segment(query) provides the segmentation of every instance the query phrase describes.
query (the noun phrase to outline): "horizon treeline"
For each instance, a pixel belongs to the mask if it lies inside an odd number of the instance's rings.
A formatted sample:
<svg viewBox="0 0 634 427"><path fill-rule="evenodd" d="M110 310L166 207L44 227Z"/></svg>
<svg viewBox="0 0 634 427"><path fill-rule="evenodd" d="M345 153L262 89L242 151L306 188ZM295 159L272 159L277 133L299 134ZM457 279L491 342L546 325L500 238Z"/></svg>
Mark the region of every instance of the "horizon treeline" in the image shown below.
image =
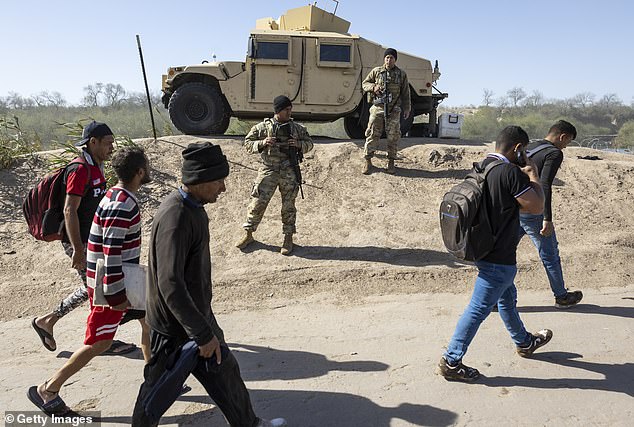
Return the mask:
<svg viewBox="0 0 634 427"><path fill-rule="evenodd" d="M527 93L522 87L514 87L498 98L490 89L483 89L482 103L478 106L446 107L440 105L439 112L459 112L466 115L462 129L462 138L471 139L493 140L504 126L512 124L522 126L532 138L540 138L544 136L551 124L560 119L568 120L575 125L578 131L577 141L601 135L608 143L618 148L634 148L634 104L628 106L613 92L599 97L590 92L583 92L567 99L548 99L538 91ZM0 119L18 124L19 129L37 139L42 148L49 148L68 139L64 123L75 123L92 119L108 123L116 134L133 138L152 137L152 131L147 99L144 93L126 91L121 85L110 83L96 83L85 87L80 105L70 105L59 92L44 91L32 96L23 96L14 92L0 99ZM170 122L168 112L163 106L159 93L150 93L158 136L181 134ZM341 120L326 124L307 123L308 131L314 135L347 139ZM245 122L232 118L227 134L244 135L255 122ZM6 126L0 132L10 132ZM4 144L6 139L0 135L0 140Z"/></svg>

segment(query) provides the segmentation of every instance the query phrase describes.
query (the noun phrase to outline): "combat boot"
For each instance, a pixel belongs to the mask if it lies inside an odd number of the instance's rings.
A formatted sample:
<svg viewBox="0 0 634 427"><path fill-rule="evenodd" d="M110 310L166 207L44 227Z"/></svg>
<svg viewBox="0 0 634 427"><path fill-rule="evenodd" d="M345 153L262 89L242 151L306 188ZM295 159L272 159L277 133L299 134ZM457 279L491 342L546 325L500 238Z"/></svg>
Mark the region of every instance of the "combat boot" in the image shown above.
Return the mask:
<svg viewBox="0 0 634 427"><path fill-rule="evenodd" d="M245 230L245 233L243 237L236 243L236 247L240 249L244 249L245 248L251 243L254 241L253 235L251 230Z"/></svg>
<svg viewBox="0 0 634 427"><path fill-rule="evenodd" d="M373 166L371 161L371 157L365 157L365 164L363 169L362 172L364 175L368 175L372 173L371 172Z"/></svg>
<svg viewBox="0 0 634 427"><path fill-rule="evenodd" d="M282 255L290 255L293 249L293 242L292 235L290 232L289 234L285 234L284 242L282 247L280 251Z"/></svg>
<svg viewBox="0 0 634 427"><path fill-rule="evenodd" d="M388 162L388 166L386 172L389 174L395 174L396 170L395 169L395 160L393 159L389 159Z"/></svg>

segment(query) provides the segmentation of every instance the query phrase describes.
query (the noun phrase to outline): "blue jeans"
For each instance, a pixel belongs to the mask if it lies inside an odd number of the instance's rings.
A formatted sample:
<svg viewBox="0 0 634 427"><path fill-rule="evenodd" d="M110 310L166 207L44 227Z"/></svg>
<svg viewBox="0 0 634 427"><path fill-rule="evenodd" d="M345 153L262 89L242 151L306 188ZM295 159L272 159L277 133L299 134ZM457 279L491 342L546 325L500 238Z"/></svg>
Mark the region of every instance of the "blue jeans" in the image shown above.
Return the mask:
<svg viewBox="0 0 634 427"><path fill-rule="evenodd" d="M444 355L449 364L455 364L461 361L476 333L480 325L490 313L494 305L498 305L499 313L514 343L519 346L525 346L530 343L531 337L523 325L516 307L517 291L514 284L514 280L517 270L516 265L509 265L497 264L484 261L479 261L475 263L478 269L478 274L470 302L459 320L455 331Z"/></svg>
<svg viewBox="0 0 634 427"><path fill-rule="evenodd" d="M563 274L561 264L558 248L558 243L555 232L551 235L547 237L541 235L540 231L543 225L543 215L524 214L520 214L520 221L519 238L526 234L530 237L537 249L541 260L545 268L549 283L555 297L562 297L566 295L567 291L564 284Z"/></svg>

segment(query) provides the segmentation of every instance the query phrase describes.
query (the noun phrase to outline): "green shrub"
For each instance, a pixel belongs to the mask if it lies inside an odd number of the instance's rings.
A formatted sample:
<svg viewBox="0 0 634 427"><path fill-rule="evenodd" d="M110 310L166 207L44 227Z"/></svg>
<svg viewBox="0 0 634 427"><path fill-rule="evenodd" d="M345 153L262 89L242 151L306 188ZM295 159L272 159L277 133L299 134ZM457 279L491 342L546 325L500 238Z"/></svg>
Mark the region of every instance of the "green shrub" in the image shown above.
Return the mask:
<svg viewBox="0 0 634 427"><path fill-rule="evenodd" d="M7 169L13 166L19 157L38 151L41 147L41 142L37 133L33 131L23 131L18 118L14 116L12 118L4 116L0 118L0 169Z"/></svg>
<svg viewBox="0 0 634 427"><path fill-rule="evenodd" d="M618 133L616 140L617 147L621 148L634 149L634 119L623 124Z"/></svg>

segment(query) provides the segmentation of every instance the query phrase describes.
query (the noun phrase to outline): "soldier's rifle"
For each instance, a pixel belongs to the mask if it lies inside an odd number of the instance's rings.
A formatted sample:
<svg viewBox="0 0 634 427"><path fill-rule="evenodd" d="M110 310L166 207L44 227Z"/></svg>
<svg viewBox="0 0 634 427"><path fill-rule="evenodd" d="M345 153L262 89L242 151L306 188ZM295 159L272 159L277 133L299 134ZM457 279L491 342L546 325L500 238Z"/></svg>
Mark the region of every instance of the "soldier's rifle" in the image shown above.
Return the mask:
<svg viewBox="0 0 634 427"><path fill-rule="evenodd" d="M388 79L388 72L386 69L383 76L383 85L382 92L384 115L384 126L386 130L387 128L387 122L389 115L388 109L389 107L389 100L388 83L387 85Z"/></svg>
<svg viewBox="0 0 634 427"><path fill-rule="evenodd" d="M293 170L300 190L301 198L304 199L303 187L302 186L303 182L300 165L303 160L303 152L301 147L297 147L293 145L288 144L288 140L291 136L289 132L290 127L287 123L281 124L276 123L274 126L274 137L277 139L275 144L280 147L284 147L288 149L289 162Z"/></svg>

